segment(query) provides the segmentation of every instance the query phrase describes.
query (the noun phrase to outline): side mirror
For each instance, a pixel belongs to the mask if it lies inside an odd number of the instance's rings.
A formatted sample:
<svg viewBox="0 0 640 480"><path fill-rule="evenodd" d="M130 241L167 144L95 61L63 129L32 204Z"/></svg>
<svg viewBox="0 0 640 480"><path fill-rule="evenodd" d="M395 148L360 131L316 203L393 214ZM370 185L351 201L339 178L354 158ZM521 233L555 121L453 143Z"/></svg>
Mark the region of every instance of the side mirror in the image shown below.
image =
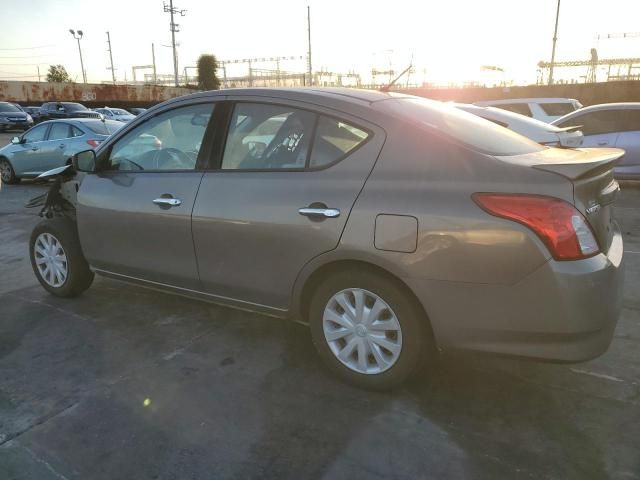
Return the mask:
<svg viewBox="0 0 640 480"><path fill-rule="evenodd" d="M22 143L21 137L15 136L11 139L11 143L14 144L18 144Z"/></svg>
<svg viewBox="0 0 640 480"><path fill-rule="evenodd" d="M94 150L86 150L75 154L72 158L72 165L75 171L79 172L90 173L94 173L96 170L96 155Z"/></svg>

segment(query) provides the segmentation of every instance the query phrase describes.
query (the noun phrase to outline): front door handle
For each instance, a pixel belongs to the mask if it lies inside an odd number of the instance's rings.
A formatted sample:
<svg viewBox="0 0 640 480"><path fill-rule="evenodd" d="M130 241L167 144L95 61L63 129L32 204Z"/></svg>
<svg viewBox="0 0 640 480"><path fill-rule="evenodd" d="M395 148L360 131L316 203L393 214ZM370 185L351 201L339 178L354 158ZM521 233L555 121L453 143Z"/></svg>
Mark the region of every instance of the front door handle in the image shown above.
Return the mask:
<svg viewBox="0 0 640 480"><path fill-rule="evenodd" d="M37 147L33 147L32 146L31 151L37 151L40 149Z"/></svg>
<svg viewBox="0 0 640 480"><path fill-rule="evenodd" d="M598 141L598 146L605 146L609 144L609 142L607 141L600 141L599 143Z"/></svg>
<svg viewBox="0 0 640 480"><path fill-rule="evenodd" d="M60 144L59 147L60 148L62 149L66 147L66 145L64 144Z"/></svg>
<svg viewBox="0 0 640 480"><path fill-rule="evenodd" d="M299 209L299 214L305 216L319 218L317 217L332 218L337 218L340 214L340 210L333 208L319 208L305 207Z"/></svg>
<svg viewBox="0 0 640 480"><path fill-rule="evenodd" d="M181 200L174 198L157 198L153 200L153 203L158 205L162 207L172 207L181 205Z"/></svg>

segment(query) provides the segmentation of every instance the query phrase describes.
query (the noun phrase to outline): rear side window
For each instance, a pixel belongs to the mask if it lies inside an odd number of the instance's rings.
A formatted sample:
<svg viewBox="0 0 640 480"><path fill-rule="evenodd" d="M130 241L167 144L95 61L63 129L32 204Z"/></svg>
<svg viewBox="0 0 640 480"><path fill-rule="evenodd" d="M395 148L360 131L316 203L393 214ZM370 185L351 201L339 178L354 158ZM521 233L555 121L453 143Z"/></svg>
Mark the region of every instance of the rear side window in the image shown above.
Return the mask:
<svg viewBox="0 0 640 480"><path fill-rule="evenodd" d="M235 106L222 161L222 169L238 170L247 169L298 169L305 168L316 115L307 111L297 109L287 106L260 104L240 103Z"/></svg>
<svg viewBox="0 0 640 480"><path fill-rule="evenodd" d="M631 131L640 131L640 109L626 109L618 111L619 115L617 121L618 127L618 131L622 132Z"/></svg>
<svg viewBox="0 0 640 480"><path fill-rule="evenodd" d="M69 138L71 137L70 132L70 126L65 123L54 123L51 127L48 137L49 140L56 140Z"/></svg>
<svg viewBox="0 0 640 480"><path fill-rule="evenodd" d="M516 113L530 117L532 117L532 114L529 105L525 103L515 103L511 104L499 104L494 106L498 108Z"/></svg>
<svg viewBox="0 0 640 480"><path fill-rule="evenodd" d="M491 155L500 156L519 155L543 150L545 147L527 138L470 113L462 111L454 107L448 106L439 102L421 98L404 98L381 101L374 104L401 118L438 132L478 152Z"/></svg>
<svg viewBox="0 0 640 480"><path fill-rule="evenodd" d="M74 137L78 137L84 135L84 132L82 131L78 128L74 126L72 126L72 136Z"/></svg>
<svg viewBox="0 0 640 480"><path fill-rule="evenodd" d="M540 108L544 111L546 115L553 116L563 116L576 110L573 104L568 102L563 103L539 103Z"/></svg>
<svg viewBox="0 0 640 480"><path fill-rule="evenodd" d="M320 116L318 122L309 164L309 167L319 167L330 164L347 155L363 143L365 142L369 135L367 132L342 121L328 117Z"/></svg>

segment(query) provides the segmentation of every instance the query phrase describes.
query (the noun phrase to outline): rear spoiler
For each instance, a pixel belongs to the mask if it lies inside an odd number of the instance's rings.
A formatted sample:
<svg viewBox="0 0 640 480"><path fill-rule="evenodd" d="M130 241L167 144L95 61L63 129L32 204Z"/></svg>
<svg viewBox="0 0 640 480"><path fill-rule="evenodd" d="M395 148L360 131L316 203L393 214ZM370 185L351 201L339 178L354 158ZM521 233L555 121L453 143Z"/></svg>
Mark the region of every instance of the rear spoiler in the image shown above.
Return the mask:
<svg viewBox="0 0 640 480"><path fill-rule="evenodd" d="M612 169L615 163L625 154L624 150L615 148L591 148L569 149L549 148L526 154L496 157L501 161L521 166L525 166L558 174L571 180L575 180L587 176L591 176Z"/></svg>
<svg viewBox="0 0 640 480"><path fill-rule="evenodd" d="M554 132L560 131L569 133L571 132L575 132L581 130L583 126L582 125L578 125L576 126L562 127L558 127L557 126L558 130L554 130Z"/></svg>
<svg viewBox="0 0 640 480"><path fill-rule="evenodd" d="M561 151L569 153L561 156L555 155L545 156L541 155L538 162L533 162L531 166L534 168L559 174L572 180L591 175L611 169L617 160L618 160L625 154L625 150L614 148L588 148L584 149L563 150Z"/></svg>

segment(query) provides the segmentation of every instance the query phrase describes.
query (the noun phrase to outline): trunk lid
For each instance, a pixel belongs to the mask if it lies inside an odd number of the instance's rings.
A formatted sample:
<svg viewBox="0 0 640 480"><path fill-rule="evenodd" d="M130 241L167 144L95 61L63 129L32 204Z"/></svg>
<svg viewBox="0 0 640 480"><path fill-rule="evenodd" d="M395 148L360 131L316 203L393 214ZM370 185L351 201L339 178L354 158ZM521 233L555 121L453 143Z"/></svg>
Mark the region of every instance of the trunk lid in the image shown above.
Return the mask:
<svg viewBox="0 0 640 480"><path fill-rule="evenodd" d="M613 236L612 219L612 205L616 198L620 188L613 176L613 168L615 164L624 154L623 150L614 148L580 149L569 150L550 148L535 153L509 157L498 157L504 161L538 169L561 175L571 181L573 185L573 193L574 205L584 216L591 226L602 251L607 253Z"/></svg>

